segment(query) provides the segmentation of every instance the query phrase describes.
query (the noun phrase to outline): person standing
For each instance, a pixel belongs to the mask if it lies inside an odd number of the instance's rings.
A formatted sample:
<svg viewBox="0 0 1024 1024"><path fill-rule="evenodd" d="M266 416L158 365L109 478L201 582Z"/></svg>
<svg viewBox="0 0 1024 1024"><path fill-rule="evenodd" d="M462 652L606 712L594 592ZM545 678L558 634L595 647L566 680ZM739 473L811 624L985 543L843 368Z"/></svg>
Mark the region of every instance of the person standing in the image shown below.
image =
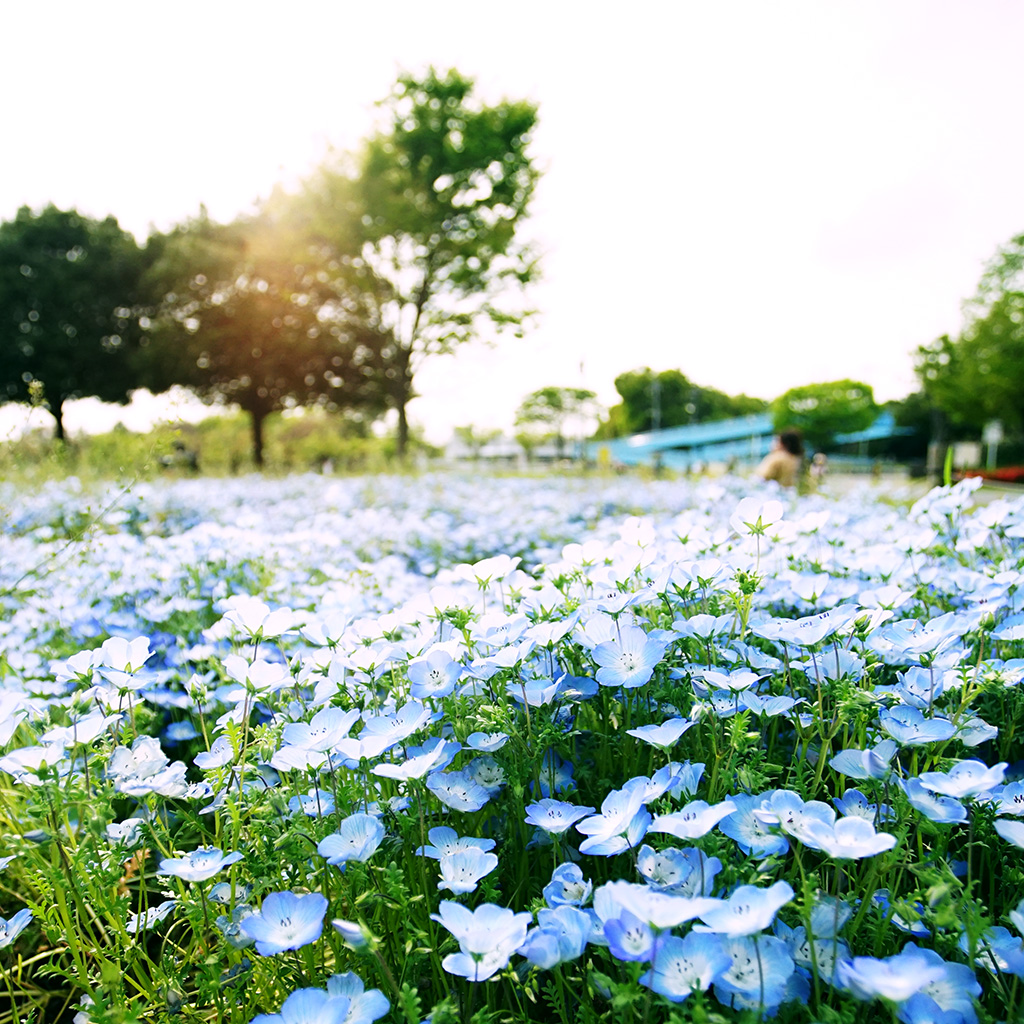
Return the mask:
<svg viewBox="0 0 1024 1024"><path fill-rule="evenodd" d="M756 475L767 481L772 480L787 488L795 487L799 478L803 462L804 449L802 436L798 430L783 430L776 438L772 451L764 458L755 471Z"/></svg>

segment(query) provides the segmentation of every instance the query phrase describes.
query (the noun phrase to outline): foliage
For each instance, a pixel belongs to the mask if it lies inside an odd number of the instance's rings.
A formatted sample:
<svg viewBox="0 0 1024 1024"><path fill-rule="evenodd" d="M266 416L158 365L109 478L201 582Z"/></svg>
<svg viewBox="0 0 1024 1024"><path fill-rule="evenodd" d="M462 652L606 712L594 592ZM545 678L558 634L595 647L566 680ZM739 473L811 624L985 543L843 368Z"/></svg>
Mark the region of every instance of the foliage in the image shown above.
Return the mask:
<svg viewBox="0 0 1024 1024"><path fill-rule="evenodd" d="M647 367L619 375L613 382L622 399L621 405L613 406L598 436L610 437L713 420L717 420L763 412L767 404L764 400L743 395L730 396L716 389L702 387L691 382L681 371L673 369L656 373Z"/></svg>
<svg viewBox="0 0 1024 1024"><path fill-rule="evenodd" d="M531 393L523 399L516 413L515 422L516 426L537 425L550 427L545 433L553 436L559 457L564 453L566 423L571 420L588 418L595 408L596 394L590 390L578 388L549 386Z"/></svg>
<svg viewBox="0 0 1024 1024"><path fill-rule="evenodd" d="M0 475L29 482L72 474L87 481L117 479L136 476L145 479L193 475L192 456L202 476L219 476L246 473L253 469L250 423L243 414L213 414L198 423L158 424L143 434L117 426L109 432L77 438L57 456L36 431L14 441L0 444ZM263 470L272 474L315 471L346 473L386 469L394 457L394 441L369 434L365 424L345 417L342 412L328 412L314 407L271 418L266 425ZM415 433L411 441L417 453L438 454Z"/></svg>
<svg viewBox="0 0 1024 1024"><path fill-rule="evenodd" d="M308 257L335 286L335 332L386 403L398 413L398 452L403 454L408 440L407 403L414 395L414 379L424 359L452 351L462 343L509 328L519 330L527 314L515 294L537 276L536 258L520 235L538 174L527 152L538 111L526 101L480 104L472 98L473 82L453 70L441 75L432 69L421 79L403 74L383 106L385 125L356 156L326 162L307 182L301 197L276 196L269 206L309 245Z"/></svg>
<svg viewBox="0 0 1024 1024"><path fill-rule="evenodd" d="M136 340L135 318L143 256L131 235L120 228L112 216L98 222L73 210L63 211L51 205L37 214L23 206L12 221L0 224L0 398L0 402L18 401L44 405L55 416L57 440L64 441L63 406L68 399L91 396L112 402L126 402L139 377L130 354Z"/></svg>
<svg viewBox="0 0 1024 1024"><path fill-rule="evenodd" d="M459 440L471 453L474 459L479 458L482 449L501 436L501 431L496 429L483 429L469 424L454 427L454 434Z"/></svg>
<svg viewBox="0 0 1024 1024"><path fill-rule="evenodd" d="M875 402L871 386L861 382L844 379L825 383L813 384L792 388L771 403L771 411L776 431L795 428L800 430L810 445L817 449L828 449L836 435L864 430L872 424L877 417L879 409Z"/></svg>
<svg viewBox="0 0 1024 1024"><path fill-rule="evenodd" d="M153 313L146 321L148 340L145 384L155 392L179 383L211 403L237 403L251 419L253 460L258 468L264 464L263 422L270 413L311 404L334 408L341 404L353 405L363 399L359 374L346 375L341 350L326 328L322 311L324 297L317 275L282 252L265 219L240 220L230 225L215 224L204 213L167 234L149 239L153 264L146 281L154 297Z"/></svg>
<svg viewBox="0 0 1024 1024"><path fill-rule="evenodd" d="M1014 237L998 251L986 267L975 294L964 307L965 322L959 337L944 335L917 350L916 369L926 392L956 425L979 431L989 420L1000 420L1008 433L1019 434L1024 430L1024 409L1018 385L1024 363L1024 233Z"/></svg>

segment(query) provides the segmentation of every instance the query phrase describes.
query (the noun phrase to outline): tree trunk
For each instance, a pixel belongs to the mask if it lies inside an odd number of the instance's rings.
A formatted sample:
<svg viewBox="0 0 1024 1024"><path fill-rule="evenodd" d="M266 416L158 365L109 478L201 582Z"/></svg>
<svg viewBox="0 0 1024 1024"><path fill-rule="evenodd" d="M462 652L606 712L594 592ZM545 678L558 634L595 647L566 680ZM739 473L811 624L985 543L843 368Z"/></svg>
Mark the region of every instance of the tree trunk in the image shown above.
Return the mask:
<svg viewBox="0 0 1024 1024"><path fill-rule="evenodd" d="M263 424L267 414L261 410L250 410L251 424L251 432L253 449L252 453L254 464L257 470L262 470L264 465L264 447Z"/></svg>
<svg viewBox="0 0 1024 1024"><path fill-rule="evenodd" d="M63 398L58 398L56 401L50 404L50 410L56 421L55 432L54 436L56 441L62 444L66 441L65 430L63 420Z"/></svg>
<svg viewBox="0 0 1024 1024"><path fill-rule="evenodd" d="M397 404L398 420L396 446L396 452L397 456L400 460L404 460L407 450L409 434L409 428L406 411L406 401L404 397L399 399Z"/></svg>
<svg viewBox="0 0 1024 1024"><path fill-rule="evenodd" d="M409 435L409 427L406 408L408 403L413 396L412 383L412 375L410 371L411 352L403 346L400 350L396 359L398 374L397 385L393 393L398 417L396 448L396 453L399 460L404 460L407 454Z"/></svg>

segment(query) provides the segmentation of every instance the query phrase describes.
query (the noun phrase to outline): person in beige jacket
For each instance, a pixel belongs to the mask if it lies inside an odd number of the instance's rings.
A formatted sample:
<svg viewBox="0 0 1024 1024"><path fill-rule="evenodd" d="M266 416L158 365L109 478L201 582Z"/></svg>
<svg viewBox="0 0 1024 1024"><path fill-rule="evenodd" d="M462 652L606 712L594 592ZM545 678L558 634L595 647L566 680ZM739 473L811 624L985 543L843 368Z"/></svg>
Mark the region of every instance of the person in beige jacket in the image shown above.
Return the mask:
<svg viewBox="0 0 1024 1024"><path fill-rule="evenodd" d="M781 486L789 488L796 486L802 466L804 450L802 436L798 430L784 430L777 436L773 449L762 461L755 471L756 475L767 481L772 480L777 481Z"/></svg>

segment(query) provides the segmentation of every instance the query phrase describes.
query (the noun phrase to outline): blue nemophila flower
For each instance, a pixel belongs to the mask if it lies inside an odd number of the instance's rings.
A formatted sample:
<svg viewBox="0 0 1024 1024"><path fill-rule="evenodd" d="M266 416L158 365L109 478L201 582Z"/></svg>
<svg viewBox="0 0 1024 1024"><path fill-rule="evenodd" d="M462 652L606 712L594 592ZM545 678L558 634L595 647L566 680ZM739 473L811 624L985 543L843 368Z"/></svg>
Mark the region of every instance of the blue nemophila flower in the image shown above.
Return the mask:
<svg viewBox="0 0 1024 1024"><path fill-rule="evenodd" d="M995 831L1005 840L1020 848L1024 848L1024 822L1017 821L1009 819L1001 818L994 822Z"/></svg>
<svg viewBox="0 0 1024 1024"><path fill-rule="evenodd" d="M102 660L101 664L110 668L117 672L130 675L139 670L152 655L150 648L150 641L148 637L140 636L130 641L118 636L113 636L104 641L101 648L102 654Z"/></svg>
<svg viewBox="0 0 1024 1024"><path fill-rule="evenodd" d="M0 918L0 950L10 945L29 923L33 916L32 910L25 908L16 913L9 919Z"/></svg>
<svg viewBox="0 0 1024 1024"><path fill-rule="evenodd" d="M131 934L137 934L153 927L177 908L177 900L164 900L159 905L150 907L143 913L129 915L126 924L126 930Z"/></svg>
<svg viewBox="0 0 1024 1024"><path fill-rule="evenodd" d="M334 919L331 923L334 928L348 947L357 952L361 952L367 950L374 939L372 932L361 922L355 922L342 919Z"/></svg>
<svg viewBox="0 0 1024 1024"><path fill-rule="evenodd" d="M164 733L165 740L168 744L173 745L191 740L200 735L198 731L190 721L176 721L170 723Z"/></svg>
<svg viewBox="0 0 1024 1024"><path fill-rule="evenodd" d="M294 722L286 724L282 732L282 743L287 746L296 747L303 750L323 753L333 750L341 740L348 737L351 729L360 718L358 709L345 710L329 706L317 712L309 722Z"/></svg>
<svg viewBox="0 0 1024 1024"><path fill-rule="evenodd" d="M752 935L770 927L779 909L794 898L794 891L787 881L779 881L766 889L748 885L740 885L724 902L720 901L712 908L699 914L700 920L712 930L726 936L735 937Z"/></svg>
<svg viewBox="0 0 1024 1024"><path fill-rule="evenodd" d="M594 895L594 910L600 920L605 922L621 916L623 911L628 911L656 929L667 929L702 916L723 905L723 900L706 897L687 897L656 891L644 885L619 880L606 883L598 888Z"/></svg>
<svg viewBox="0 0 1024 1024"><path fill-rule="evenodd" d="M574 788L574 764L563 760L550 749L543 755L539 776L540 797L549 798L554 794L563 792ZM535 791L536 783L531 783L531 791Z"/></svg>
<svg viewBox="0 0 1024 1024"><path fill-rule="evenodd" d="M822 821L809 821L807 827L818 849L837 859L859 859L879 854L892 848L896 843L896 837L887 833L877 833L872 823L859 816L854 816L840 819L831 826Z"/></svg>
<svg viewBox="0 0 1024 1024"><path fill-rule="evenodd" d="M509 736L502 732L493 733L474 732L465 740L468 748L488 753L496 752L508 742Z"/></svg>
<svg viewBox="0 0 1024 1024"><path fill-rule="evenodd" d="M278 637L292 630L296 622L296 614L289 608L279 608L272 611L268 605L258 598L247 594L238 594L227 598L221 603L219 609L224 613L220 625L225 624L248 635L252 639L266 639ZM233 630L229 628L226 632L230 634Z"/></svg>
<svg viewBox="0 0 1024 1024"><path fill-rule="evenodd" d="M504 771L496 759L486 754L475 757L465 766L464 771L492 796L496 795L505 784Z"/></svg>
<svg viewBox="0 0 1024 1024"><path fill-rule="evenodd" d="M921 784L931 791L955 798L975 797L992 789L1001 784L1008 764L1001 762L991 767L976 759L961 760L947 772L924 772L919 776Z"/></svg>
<svg viewBox="0 0 1024 1024"><path fill-rule="evenodd" d="M839 965L838 974L841 981L855 997L865 1001L881 997L898 1003L903 1002L928 985L940 982L945 978L944 968L934 965L930 965L919 957L905 952L885 959L869 957L857 957Z"/></svg>
<svg viewBox="0 0 1024 1024"><path fill-rule="evenodd" d="M718 976L714 984L715 997L724 1005L740 1009L762 1009L766 1015L774 1015L776 1008L790 996L790 986L795 970L795 963L783 941L773 936L755 935L751 937L731 937L725 940L724 946L731 959L730 967Z"/></svg>
<svg viewBox="0 0 1024 1024"><path fill-rule="evenodd" d="M617 959L629 962L642 962L650 960L653 956L657 937L654 931L648 923L628 910L620 907L618 916L604 920L603 931L609 950Z"/></svg>
<svg viewBox="0 0 1024 1024"><path fill-rule="evenodd" d="M975 942L975 963L979 966L993 974L1004 972L1024 978L1024 941L1002 926L995 926L987 929ZM965 931L957 942L962 953L969 954L971 945L970 939Z"/></svg>
<svg viewBox="0 0 1024 1024"><path fill-rule="evenodd" d="M379 989L366 990L363 981L352 971L334 975L327 980L327 991L330 996L347 998L351 1004L343 1024L371 1024L390 1010L390 1002Z"/></svg>
<svg viewBox="0 0 1024 1024"><path fill-rule="evenodd" d="M917 937L928 937L931 933L920 919L907 920L897 912L892 910L891 897L889 889L880 889L875 891L872 897L872 903L877 906L896 928ZM911 909L921 915L925 909L922 903L915 903Z"/></svg>
<svg viewBox="0 0 1024 1024"><path fill-rule="evenodd" d="M746 794L737 794L729 798L737 806L734 812L720 821L718 826L720 831L734 840L745 855L761 858L786 853L790 847L788 841L784 836L773 831L755 815L755 810L760 809L766 795L754 796Z"/></svg>
<svg viewBox="0 0 1024 1024"><path fill-rule="evenodd" d="M111 823L106 826L105 837L110 842L127 849L135 848L142 840L142 828L145 823L144 819L140 817L131 817L119 823Z"/></svg>
<svg viewBox="0 0 1024 1024"><path fill-rule="evenodd" d="M958 729L950 720L940 717L926 718L920 710L903 705L898 705L890 710L882 709L879 713L879 720L883 729L902 746L916 746L934 742L942 742L951 738Z"/></svg>
<svg viewBox="0 0 1024 1024"><path fill-rule="evenodd" d="M695 847L680 849L670 847L657 852L647 845L640 847L637 859L637 871L651 888L661 892L689 897L711 895L716 875L722 870L722 862L716 857L710 858Z"/></svg>
<svg viewBox="0 0 1024 1024"><path fill-rule="evenodd" d="M491 839L467 837L459 837L455 830L447 826L440 826L429 829L428 834L430 845L420 846L415 850L416 855L425 856L438 860L444 856L462 850L474 848L484 852L491 850L495 847L495 841Z"/></svg>
<svg viewBox="0 0 1024 1024"><path fill-rule="evenodd" d="M449 973L477 982L485 981L507 965L511 954L524 943L531 918L530 913L515 913L509 909L490 904L484 904L471 911L452 901L441 901L438 913L430 916L450 932L460 944L460 953L447 955L442 962L443 968Z"/></svg>
<svg viewBox="0 0 1024 1024"><path fill-rule="evenodd" d="M677 742L686 731L696 723L690 720L676 717L668 719L659 724L651 724L628 730L628 734L662 750L667 750Z"/></svg>
<svg viewBox="0 0 1024 1024"><path fill-rule="evenodd" d="M809 972L817 971L818 976L825 980L828 984L835 986L839 984L837 969L840 962L850 959L850 952L846 943L838 939L832 930L833 925L826 916L823 922L824 934L812 926L813 943L808 937L806 928L802 925L792 929L777 919L773 928L775 936L784 942L789 953L797 967Z"/></svg>
<svg viewBox="0 0 1024 1024"><path fill-rule="evenodd" d="M441 878L438 884L438 889L448 889L457 895L475 891L479 880L498 866L498 858L495 854L471 847L442 855L439 861Z"/></svg>
<svg viewBox="0 0 1024 1024"><path fill-rule="evenodd" d="M283 951L297 949L315 941L320 937L327 908L327 900L319 893L296 894L290 891L270 893L264 900L260 911L240 921L240 928L243 933L255 939L257 952L264 956L274 955Z"/></svg>
<svg viewBox="0 0 1024 1024"><path fill-rule="evenodd" d="M306 793L291 797L288 802L289 809L294 813L300 812L311 818L320 817L334 813L335 809L335 800L333 794L315 786Z"/></svg>
<svg viewBox="0 0 1024 1024"><path fill-rule="evenodd" d="M966 746L971 747L978 746L996 737L999 732L998 728L987 723L979 717L971 716L962 720L955 737Z"/></svg>
<svg viewBox="0 0 1024 1024"><path fill-rule="evenodd" d="M207 895L207 899L212 903L228 907L233 902L242 902L247 900L251 893L252 887L248 885L238 884L233 884L229 882L222 882L213 886Z"/></svg>
<svg viewBox="0 0 1024 1024"><path fill-rule="evenodd" d="M911 666L904 672L898 674L899 682L894 690L904 704L912 706L922 711L930 711L938 699L947 690L946 673L919 666Z"/></svg>
<svg viewBox="0 0 1024 1024"><path fill-rule="evenodd" d="M937 795L924 787L919 778L910 778L902 785L908 800L913 807L934 822L944 824L954 824L968 820L966 808L954 797Z"/></svg>
<svg viewBox="0 0 1024 1024"><path fill-rule="evenodd" d="M648 784L645 800L649 802L667 793L677 798L695 795L705 767L704 763L671 762L655 772Z"/></svg>
<svg viewBox="0 0 1024 1024"><path fill-rule="evenodd" d="M849 628L856 617L857 609L841 606L826 612L798 619L775 618L762 622L750 623L750 632L763 638L804 647L814 646L836 631Z"/></svg>
<svg viewBox="0 0 1024 1024"><path fill-rule="evenodd" d="M809 847L819 849L814 829L822 825L831 828L836 820L835 810L822 801L804 801L800 795L790 790L777 790L772 792L753 813L759 820L769 825L775 824L788 834L793 836Z"/></svg>
<svg viewBox="0 0 1024 1024"><path fill-rule="evenodd" d="M450 696L463 672L463 666L444 648L434 647L425 655L410 662L407 668L407 672L411 685L411 695L418 699L434 698L439 699Z"/></svg>
<svg viewBox="0 0 1024 1024"><path fill-rule="evenodd" d="M584 878L582 871L578 865L571 863L563 863L554 869L551 880L543 889L542 895L550 907L555 907L567 905L581 907L589 901L593 890L592 882Z"/></svg>
<svg viewBox="0 0 1024 1024"><path fill-rule="evenodd" d="M829 762L830 767L841 774L860 780L875 779L884 780L891 775L890 763L898 750L897 744L892 739L880 741L872 750L847 749L840 752L831 758Z"/></svg>
<svg viewBox="0 0 1024 1024"><path fill-rule="evenodd" d="M243 949L253 944L255 940L241 931L240 922L254 913L253 909L249 904L239 903L233 910L230 916L220 914L215 921L215 925L230 945L237 949Z"/></svg>
<svg viewBox="0 0 1024 1024"><path fill-rule="evenodd" d="M649 971L640 977L639 983L675 1002L681 1002L695 991L705 991L732 966L732 959L722 939L713 933L701 933L692 931L682 939L669 935L659 942Z"/></svg>
<svg viewBox="0 0 1024 1024"><path fill-rule="evenodd" d="M323 990L310 988L304 988L292 992L282 1005L280 1013L274 1014L258 1014L249 1024L346 1024L351 1006L351 1000L344 996L334 996Z"/></svg>
<svg viewBox="0 0 1024 1024"><path fill-rule="evenodd" d="M710 806L706 801L696 800L688 803L678 811L656 816L648 831L666 833L682 839L695 839L705 835L723 819L736 811L736 804L729 799Z"/></svg>
<svg viewBox="0 0 1024 1024"><path fill-rule="evenodd" d="M436 772L427 776L426 786L444 805L454 810L472 812L480 809L490 800L490 794L464 770L460 772Z"/></svg>
<svg viewBox="0 0 1024 1024"><path fill-rule="evenodd" d="M776 499L764 499L753 495L741 499L729 520L729 524L735 532L741 535L762 536L776 523L783 519L785 507Z"/></svg>
<svg viewBox="0 0 1024 1024"><path fill-rule="evenodd" d="M210 770L225 766L233 761L235 756L231 740L226 736L220 736L214 742L209 751L198 753L192 762L204 770Z"/></svg>
<svg viewBox="0 0 1024 1024"><path fill-rule="evenodd" d="M666 643L650 638L644 630L637 626L622 626L618 639L606 641L597 645L591 654L599 668L595 676L601 685L611 687L635 688L644 684L650 679L654 669L665 655Z"/></svg>
<svg viewBox="0 0 1024 1024"><path fill-rule="evenodd" d="M158 873L173 875L188 881L197 882L211 878L226 867L242 859L244 854L236 851L225 855L219 848L200 848L180 858L165 858L161 860Z"/></svg>
<svg viewBox="0 0 1024 1024"><path fill-rule="evenodd" d="M706 643L718 636L726 635L733 629L734 617L731 613L717 616L707 614L697 614L686 618L676 619L672 624L672 628L682 637L693 637Z"/></svg>
<svg viewBox="0 0 1024 1024"><path fill-rule="evenodd" d="M892 820L895 816L890 806L885 804L879 805L870 803L868 798L860 789L851 788L846 790L842 797L834 797L832 802L841 815L848 816L858 816L872 822L878 821L882 822Z"/></svg>
<svg viewBox="0 0 1024 1024"><path fill-rule="evenodd" d="M361 863L367 861L379 847L385 836L385 829L376 817L363 813L355 813L342 820L336 833L327 836L317 844L317 851L329 863L343 868L350 859Z"/></svg>
<svg viewBox="0 0 1024 1024"><path fill-rule="evenodd" d="M576 824L576 830L589 837L580 845L580 852L606 856L610 856L636 846L646 832L652 817L644 806L648 779L638 777L628 781L625 786L608 794L603 802L600 813L586 818Z"/></svg>
<svg viewBox="0 0 1024 1024"><path fill-rule="evenodd" d="M549 798L545 798L526 807L526 823L536 826L551 834L563 834L576 822L595 812L593 807L578 806Z"/></svg>
<svg viewBox="0 0 1024 1024"><path fill-rule="evenodd" d="M592 926L590 915L572 906L564 905L554 909L542 909L537 913L538 927L528 932L525 942L518 950L529 962L542 969L549 969L560 963L571 962L581 956L590 938Z"/></svg>
<svg viewBox="0 0 1024 1024"><path fill-rule="evenodd" d="M461 744L438 738L427 742L421 747L406 749L407 758L400 763L385 762L374 766L371 770L374 775L396 779L418 779L433 771L440 771L450 765L456 755L461 749Z"/></svg>

